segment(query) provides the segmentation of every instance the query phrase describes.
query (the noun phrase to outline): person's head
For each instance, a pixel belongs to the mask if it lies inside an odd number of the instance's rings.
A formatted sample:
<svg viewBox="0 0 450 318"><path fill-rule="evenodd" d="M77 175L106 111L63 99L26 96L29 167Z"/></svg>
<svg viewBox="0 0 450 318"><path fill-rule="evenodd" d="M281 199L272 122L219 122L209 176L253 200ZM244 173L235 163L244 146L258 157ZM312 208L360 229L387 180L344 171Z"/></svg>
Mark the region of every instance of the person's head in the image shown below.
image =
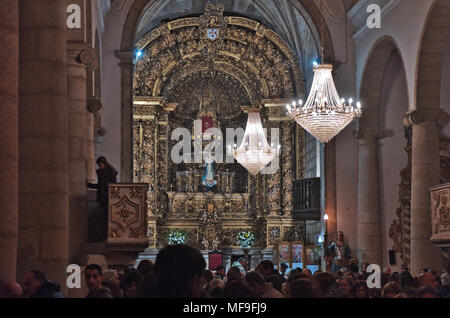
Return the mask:
<svg viewBox="0 0 450 318"><path fill-rule="evenodd" d="M241 280L239 281L234 280L236 281L227 282L227 283L224 290L224 297L227 298L255 298L255 295L252 289L248 284Z"/></svg>
<svg viewBox="0 0 450 318"><path fill-rule="evenodd" d="M240 281L243 279L242 274L240 270L237 266L231 266L227 273L227 278L228 282L233 281Z"/></svg>
<svg viewBox="0 0 450 318"><path fill-rule="evenodd" d="M390 281L395 281L399 283L400 283L400 273L396 272L393 272L390 277Z"/></svg>
<svg viewBox="0 0 450 318"><path fill-rule="evenodd" d="M358 273L359 269L358 264L358 259L356 258L351 258L348 265L349 269L352 273Z"/></svg>
<svg viewBox="0 0 450 318"><path fill-rule="evenodd" d="M10 280L0 280L0 299L3 298L20 298L22 294L22 289L18 283L14 281Z"/></svg>
<svg viewBox="0 0 450 318"><path fill-rule="evenodd" d="M409 272L409 268L408 265L404 264L402 264L401 267L401 272L406 272L404 271Z"/></svg>
<svg viewBox="0 0 450 318"><path fill-rule="evenodd" d="M297 269L293 269L289 272L288 277L287 283L288 281L288 283L296 279L301 275L302 271L300 268L295 268Z"/></svg>
<svg viewBox="0 0 450 318"><path fill-rule="evenodd" d="M287 294L288 298L321 298L321 289L319 285L316 281L311 278L298 278L288 284Z"/></svg>
<svg viewBox="0 0 450 318"><path fill-rule="evenodd" d="M352 286L351 293L351 297L354 298L369 298L369 291L367 285L367 283L363 281L358 281Z"/></svg>
<svg viewBox="0 0 450 318"><path fill-rule="evenodd" d="M280 275L276 274L272 274L265 278L266 282L272 284L273 288L279 291L280 293L282 290L282 279Z"/></svg>
<svg viewBox="0 0 450 318"><path fill-rule="evenodd" d="M35 294L38 290L47 280L45 276L44 272L43 272L39 270L34 270L27 272L24 277L23 284L23 291L25 296L31 296Z"/></svg>
<svg viewBox="0 0 450 318"><path fill-rule="evenodd" d="M222 277L225 277L226 273L226 270L225 266L221 265L219 265L216 270L216 274Z"/></svg>
<svg viewBox="0 0 450 318"><path fill-rule="evenodd" d="M450 286L450 274L446 273L445 273L441 275L441 283L443 287L446 286Z"/></svg>
<svg viewBox="0 0 450 318"><path fill-rule="evenodd" d="M136 295L137 287L141 279L141 275L136 271L138 270L130 270L124 274L121 285L123 290L124 298L134 298Z"/></svg>
<svg viewBox="0 0 450 318"><path fill-rule="evenodd" d="M403 291L400 284L394 281L391 281L384 286L382 290L382 298L392 298Z"/></svg>
<svg viewBox="0 0 450 318"><path fill-rule="evenodd" d="M238 260L238 261L241 265L245 267L248 263L248 259L245 257L240 257Z"/></svg>
<svg viewBox="0 0 450 318"><path fill-rule="evenodd" d="M312 273L311 273L310 269L306 268L302 270L302 274L303 274L309 277L312 277Z"/></svg>
<svg viewBox="0 0 450 318"><path fill-rule="evenodd" d="M416 285L416 283L413 277L409 271L402 271L400 274L400 283L402 287L408 286L415 287Z"/></svg>
<svg viewBox="0 0 450 318"><path fill-rule="evenodd" d="M137 267L137 272L143 277L147 275L150 272L154 270L154 266L152 262L149 260L142 260Z"/></svg>
<svg viewBox="0 0 450 318"><path fill-rule="evenodd" d="M418 289L416 294L416 298L437 298L439 297L436 291L433 287L429 286L425 286Z"/></svg>
<svg viewBox="0 0 450 318"><path fill-rule="evenodd" d="M338 241L343 241L344 239L344 233L342 231L338 231L337 236Z"/></svg>
<svg viewBox="0 0 450 318"><path fill-rule="evenodd" d="M348 277L344 276L337 280L338 284L338 288L340 293L345 297L349 297L352 287L352 279Z"/></svg>
<svg viewBox="0 0 450 318"><path fill-rule="evenodd" d="M264 278L259 272L253 271L248 273L245 277L245 281L252 289L255 295L260 296L262 293L267 284Z"/></svg>
<svg viewBox="0 0 450 318"><path fill-rule="evenodd" d="M97 264L91 264L86 267L85 272L85 279L87 286L90 291L94 291L102 288L103 274L101 266Z"/></svg>
<svg viewBox="0 0 450 318"><path fill-rule="evenodd" d="M260 262L256 269L256 271L262 275L264 277L266 277L273 274L274 272L274 264L269 260L262 260L264 261Z"/></svg>
<svg viewBox="0 0 450 318"><path fill-rule="evenodd" d="M368 267L370 264L368 262L364 262L366 263L363 263L362 268L362 272L366 272Z"/></svg>
<svg viewBox="0 0 450 318"><path fill-rule="evenodd" d="M214 279L209 282L208 289L209 295L214 298L222 298L223 296L225 285L224 281L221 279Z"/></svg>
<svg viewBox="0 0 450 318"><path fill-rule="evenodd" d="M106 283L106 282L114 284L120 286L120 283L119 276L116 270L105 270L103 273L103 279L102 284Z"/></svg>
<svg viewBox="0 0 450 318"><path fill-rule="evenodd" d="M431 287L435 290L437 290L439 286L439 284L437 280L435 275L429 272L425 272L421 274L418 276L419 287L425 287L427 286Z"/></svg>
<svg viewBox="0 0 450 318"><path fill-rule="evenodd" d="M280 272L284 275L286 272L288 268L289 267L285 264L287 263L281 263L280 266Z"/></svg>
<svg viewBox="0 0 450 318"><path fill-rule="evenodd" d="M202 275L202 284L203 288L207 288L207 287L212 279L213 281L214 276L212 272L210 270L204 269Z"/></svg>
<svg viewBox="0 0 450 318"><path fill-rule="evenodd" d="M99 168L99 169L103 170L104 169L109 165L107 160L106 157L102 156L98 158L96 162Z"/></svg>
<svg viewBox="0 0 450 318"><path fill-rule="evenodd" d="M328 272L322 272L315 275L314 275L313 279L317 281L321 289L322 294L325 295L334 287L336 286L336 279L334 275Z"/></svg>
<svg viewBox="0 0 450 318"><path fill-rule="evenodd" d="M202 292L201 283L201 277L206 265L204 258L198 249L181 244L179 245L170 245L161 250L158 254L155 264L155 279L157 296L164 298L196 298L200 297ZM180 264L182 264L182 268L180 271Z"/></svg>

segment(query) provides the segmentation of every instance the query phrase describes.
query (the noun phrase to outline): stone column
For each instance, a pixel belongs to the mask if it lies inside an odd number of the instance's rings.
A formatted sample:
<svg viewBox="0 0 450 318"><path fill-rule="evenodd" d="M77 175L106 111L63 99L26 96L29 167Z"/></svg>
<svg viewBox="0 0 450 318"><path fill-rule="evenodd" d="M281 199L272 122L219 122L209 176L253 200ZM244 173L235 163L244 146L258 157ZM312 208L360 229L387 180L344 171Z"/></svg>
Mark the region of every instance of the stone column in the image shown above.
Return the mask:
<svg viewBox="0 0 450 318"><path fill-rule="evenodd" d="M367 262L374 264L382 265L382 243L381 228L379 182L378 159L377 139L378 137L376 130L360 130L357 136L359 141L358 154L359 159L358 174L358 213L357 236L357 255L360 262Z"/></svg>
<svg viewBox="0 0 450 318"><path fill-rule="evenodd" d="M87 114L86 91L86 60L90 60L91 50L84 50L84 45L81 43L68 42L67 61L68 112L69 130L68 138L69 146L69 238L69 257L71 262L80 264L84 247L87 241L87 204L86 200L87 158Z"/></svg>
<svg viewBox="0 0 450 318"><path fill-rule="evenodd" d="M429 188L440 183L440 158L439 141L440 127L444 126L448 121L448 116L442 109L427 109L411 111L406 116L406 120L413 125L412 154L411 207L411 246L410 261L411 271L413 275L419 274L421 269L425 267L431 268L437 271L441 271L442 263L441 251L431 243L430 239L432 235L431 213Z"/></svg>
<svg viewBox="0 0 450 318"><path fill-rule="evenodd" d="M19 188L19 237L18 260L18 278L22 279L25 272L35 268L44 270L48 278L65 286L66 268L68 261L68 193L69 188L68 169L68 139L67 69L66 1L56 0L37 1L33 0L20 0L19 15L20 27L19 76L20 80L19 93L19 160L20 165Z"/></svg>
<svg viewBox="0 0 450 318"><path fill-rule="evenodd" d="M135 57L135 53L134 49L126 50L116 51L116 56L120 59L121 75L121 120L122 124L121 131L121 168L120 181L124 183L128 183L132 182L133 178L132 142L133 138L132 129L133 117L132 119L133 111L133 72L134 66L133 61Z"/></svg>
<svg viewBox="0 0 450 318"><path fill-rule="evenodd" d="M17 53L19 49L19 7L18 0L0 0L0 78L0 116L2 120L0 127L0 167L3 167L0 171L0 249L1 253L0 260L0 277L4 279L16 279L17 249L18 221L18 184L19 180L18 165L19 145L18 130L18 102L19 58Z"/></svg>

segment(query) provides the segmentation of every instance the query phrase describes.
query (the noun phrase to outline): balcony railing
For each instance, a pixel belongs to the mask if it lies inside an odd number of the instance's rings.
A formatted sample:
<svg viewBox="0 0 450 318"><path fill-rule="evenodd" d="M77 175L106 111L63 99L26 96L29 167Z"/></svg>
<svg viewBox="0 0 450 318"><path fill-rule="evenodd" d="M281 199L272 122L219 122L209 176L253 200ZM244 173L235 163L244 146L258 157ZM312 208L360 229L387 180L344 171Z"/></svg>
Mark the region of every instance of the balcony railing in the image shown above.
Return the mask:
<svg viewBox="0 0 450 318"><path fill-rule="evenodd" d="M320 178L311 178L309 179L304 179L298 180L293 182L294 202L294 206L293 210L292 215L294 219L309 220L320 220L321 214L321 208L320 203L321 199L320 186Z"/></svg>

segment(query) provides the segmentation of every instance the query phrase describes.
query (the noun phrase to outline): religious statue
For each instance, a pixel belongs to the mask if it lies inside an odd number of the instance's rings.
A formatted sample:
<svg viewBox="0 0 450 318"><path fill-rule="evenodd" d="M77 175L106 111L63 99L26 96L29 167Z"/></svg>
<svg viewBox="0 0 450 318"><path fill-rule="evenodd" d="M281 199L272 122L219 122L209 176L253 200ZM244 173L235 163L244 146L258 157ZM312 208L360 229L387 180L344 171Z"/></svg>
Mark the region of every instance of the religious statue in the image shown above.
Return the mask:
<svg viewBox="0 0 450 318"><path fill-rule="evenodd" d="M217 183L216 179L214 181L215 176L214 169L214 163L211 157L209 157L205 159L206 164L205 167L205 174L202 179L202 183L207 189L209 192Z"/></svg>
<svg viewBox="0 0 450 318"><path fill-rule="evenodd" d="M216 236L215 238L212 242L212 247L213 251L217 251L218 249L218 245L219 247L220 242Z"/></svg>
<svg viewBox="0 0 450 318"><path fill-rule="evenodd" d="M340 269L346 267L351 256L351 254L349 246L344 241L344 235L342 231L338 231L338 237L337 241L333 241L329 247L328 248L329 251L334 253L334 260L332 266L332 271L335 272L339 272Z"/></svg>
<svg viewBox="0 0 450 318"><path fill-rule="evenodd" d="M202 243L203 250L209 250L209 243L207 239L205 238L207 237L204 237Z"/></svg>

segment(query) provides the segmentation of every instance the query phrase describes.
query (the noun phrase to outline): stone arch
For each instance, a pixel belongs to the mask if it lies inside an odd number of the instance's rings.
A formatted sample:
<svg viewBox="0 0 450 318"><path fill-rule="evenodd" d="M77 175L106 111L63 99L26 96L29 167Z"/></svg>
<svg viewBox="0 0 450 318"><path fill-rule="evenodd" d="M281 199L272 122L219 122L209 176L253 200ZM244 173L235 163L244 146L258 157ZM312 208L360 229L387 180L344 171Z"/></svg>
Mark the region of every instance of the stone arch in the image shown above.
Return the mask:
<svg viewBox="0 0 450 318"><path fill-rule="evenodd" d="M357 135L358 141L358 210L357 235L358 257L361 262L368 262L381 265L383 261L383 231L383 221L382 212L384 208L379 199L385 194L380 192L380 184L384 182L380 168L383 159L379 140L387 135L383 128L385 119L381 119L383 108L383 92L390 62L396 52L401 63L402 80L406 88L406 75L403 60L397 45L391 37L380 37L372 47L363 73L361 90L359 95L363 104L363 116L359 123L359 127ZM403 113L402 112L397 124L401 125ZM403 132L398 133L402 138ZM406 111L409 107L404 107Z"/></svg>
<svg viewBox="0 0 450 318"><path fill-rule="evenodd" d="M430 108L440 108L441 86L442 73L444 61L444 56L449 35L450 29L450 2L447 0L436 0L430 11L425 27L420 50L418 64L416 88L416 99L417 109Z"/></svg>
<svg viewBox="0 0 450 318"><path fill-rule="evenodd" d="M127 16L122 33L121 50L130 50L134 49L136 40L135 37L137 28L142 14L146 6L160 0L135 0L131 7ZM295 0L291 2L298 9L304 8L308 15L307 21L311 28L314 27L318 30L323 20L320 10L314 2L309 0ZM327 25L325 24L324 37L324 49L325 57L328 62L335 62L335 56L333 44L330 31Z"/></svg>
<svg viewBox="0 0 450 318"><path fill-rule="evenodd" d="M359 94L363 107L363 116L360 121L360 129L365 129L378 130L380 127L380 110L382 82L386 67L393 53L397 52L402 60L402 68L404 77L406 80L406 75L402 56L397 44L393 38L388 36L384 36L377 40L370 51L363 73L362 82Z"/></svg>

